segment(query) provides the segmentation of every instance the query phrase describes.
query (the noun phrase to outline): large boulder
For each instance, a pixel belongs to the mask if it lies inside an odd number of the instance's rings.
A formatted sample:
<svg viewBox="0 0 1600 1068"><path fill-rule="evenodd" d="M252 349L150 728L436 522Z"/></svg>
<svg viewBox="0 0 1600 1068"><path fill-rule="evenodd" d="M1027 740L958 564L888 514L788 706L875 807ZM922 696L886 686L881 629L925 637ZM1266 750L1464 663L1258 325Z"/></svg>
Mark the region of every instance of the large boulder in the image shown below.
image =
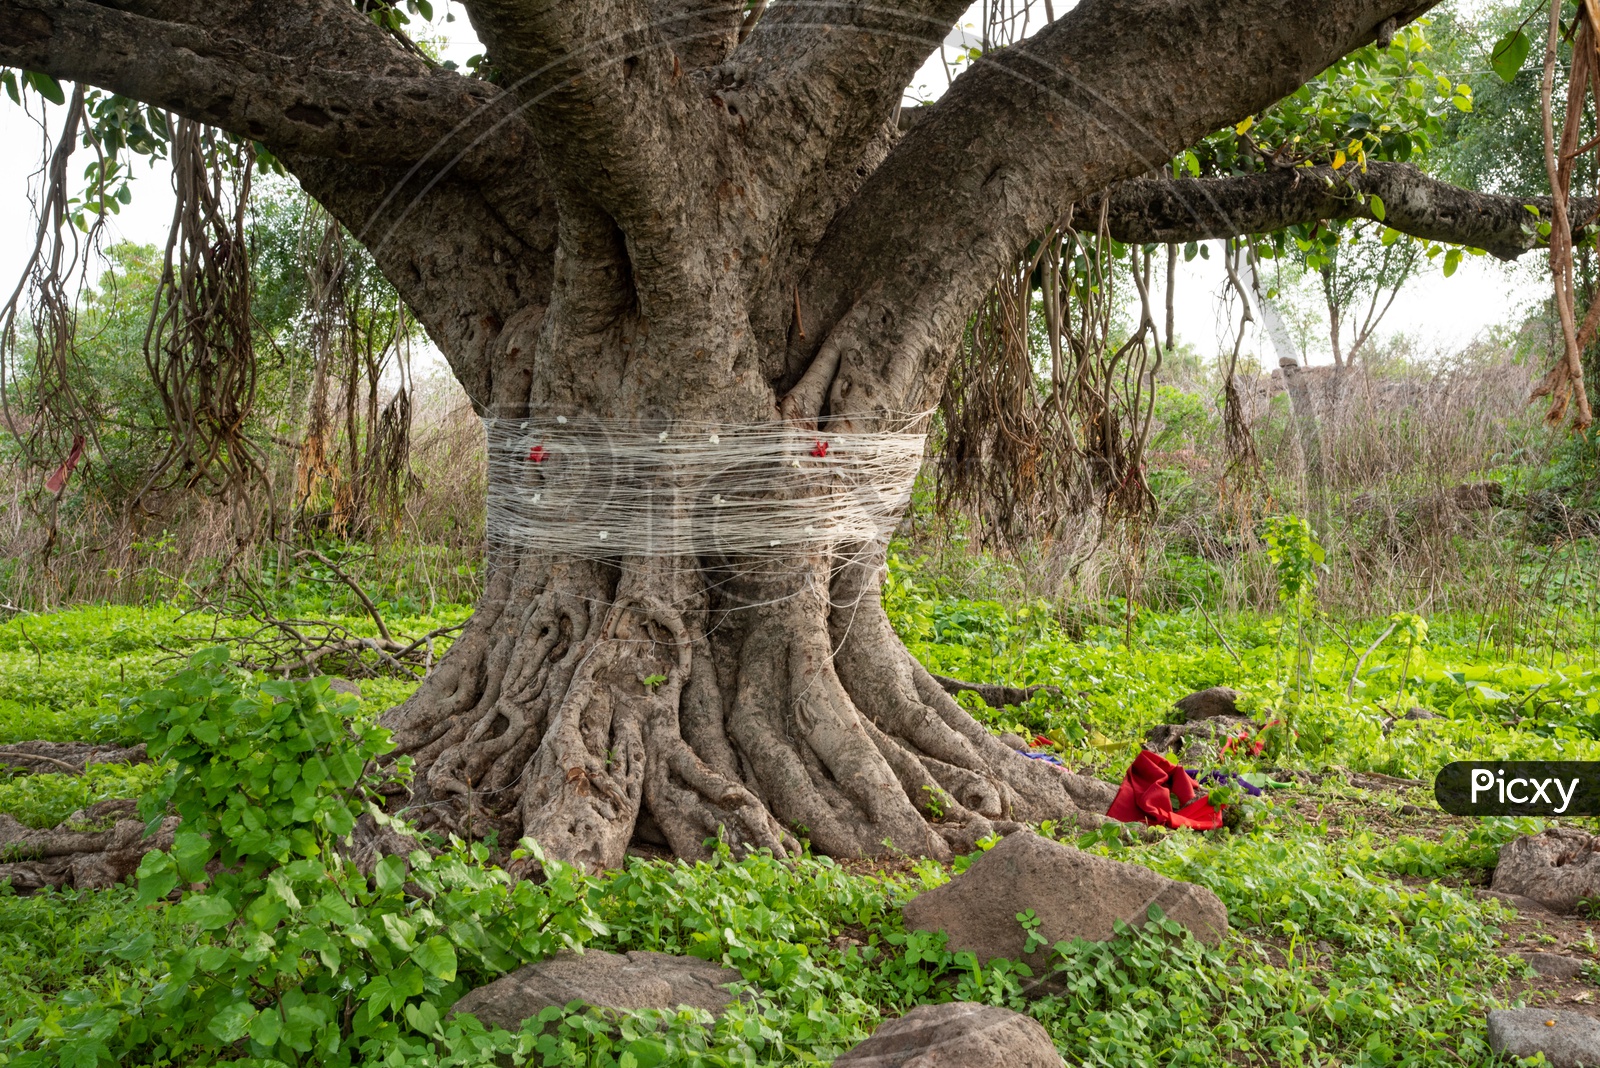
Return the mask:
<svg viewBox="0 0 1600 1068"><path fill-rule="evenodd" d="M1502 846L1492 883L1493 891L1524 896L1557 912L1572 912L1583 898L1600 898L1600 838L1575 828L1556 827L1536 835L1520 837Z"/></svg>
<svg viewBox="0 0 1600 1068"><path fill-rule="evenodd" d="M1175 707L1184 713L1188 723L1220 716L1239 717L1241 713L1237 706L1238 692L1227 686L1215 686L1191 694L1175 702Z"/></svg>
<svg viewBox="0 0 1600 1068"><path fill-rule="evenodd" d="M907 929L946 932L951 950L971 950L983 964L995 957L1026 961L1036 974L1046 969L1055 942L1076 940L1105 941L1113 937L1115 920L1142 926L1152 904L1207 944L1216 945L1229 929L1226 908L1213 892L1198 885L1172 880L1142 867L1089 854L1028 832L1010 835L943 886L925 892L904 905L903 916ZM1039 921L1037 932L1048 942L1030 954L1023 953L1027 935L1016 915L1032 909Z"/></svg>
<svg viewBox="0 0 1600 1068"><path fill-rule="evenodd" d="M667 1009L689 1006L720 1015L736 998L725 987L743 978L737 971L697 958L642 951L617 954L592 949L581 953L562 951L549 959L525 966L466 994L453 1005L452 1014L471 1014L488 1026L514 1031L548 1006L564 1006L574 1001L612 1010Z"/></svg>
<svg viewBox="0 0 1600 1068"><path fill-rule="evenodd" d="M1488 1015L1488 1038L1491 1049L1498 1053L1520 1058L1531 1058L1537 1053L1544 1053L1545 1063L1555 1068L1600 1068L1600 1020L1579 1013L1535 1008L1491 1010Z"/></svg>
<svg viewBox="0 0 1600 1068"><path fill-rule="evenodd" d="M833 1061L835 1068L1052 1068L1062 1068L1064 1062L1042 1026L1034 1019L1005 1008L963 1002L918 1006L902 1017L882 1024L872 1036Z"/></svg>

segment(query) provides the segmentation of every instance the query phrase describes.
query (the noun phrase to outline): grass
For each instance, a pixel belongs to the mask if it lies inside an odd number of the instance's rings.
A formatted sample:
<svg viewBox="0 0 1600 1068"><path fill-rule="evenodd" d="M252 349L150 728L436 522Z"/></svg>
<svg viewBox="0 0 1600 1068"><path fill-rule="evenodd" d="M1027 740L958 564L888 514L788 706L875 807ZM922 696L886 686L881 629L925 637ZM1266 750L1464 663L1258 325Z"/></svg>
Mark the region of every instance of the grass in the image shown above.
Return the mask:
<svg viewBox="0 0 1600 1068"><path fill-rule="evenodd" d="M1403 800L1426 806L1425 791L1374 795L1333 776L1268 793L1239 833L1095 831L1076 845L1211 888L1226 904L1235 930L1214 950L1155 924L1101 946L1058 946L1060 993L1029 1001L1022 966L950 953L941 936L904 930L899 905L970 862L869 865L759 857L691 865L643 860L584 882L587 905L602 924L590 947L694 954L739 970L751 998L709 1029L690 1019L564 1017L548 1035L488 1036L456 1024L440 1040L458 1063L488 1063L495 1051L532 1050L547 1064L731 1064L824 1063L915 1003L960 999L1007 1005L1038 1018L1069 1062L1090 1065L1495 1065L1483 1031L1488 1007L1544 997L1520 963L1507 957L1513 913L1474 894L1504 841L1544 826L1538 820L1470 820L1401 811ZM1292 670L1298 639L1277 618L1138 613L1131 628L1080 622L1047 604L1006 605L942 590L910 560L896 560L886 592L892 619L914 653L934 671L977 680L1061 686L1018 710L977 709L993 727L1050 735L1063 758L1116 779L1149 727L1173 717L1171 701L1205 685L1235 685L1258 716L1291 713L1299 737L1260 762L1317 770L1340 767L1427 779L1441 762L1476 755L1600 758L1596 668L1589 652L1552 654L1533 664L1502 659L1469 618L1434 618L1420 649L1380 642L1351 688L1355 660L1388 624L1319 625L1310 669L1297 684ZM159 983L150 963L193 938L165 906L135 907L131 889L0 897L0 1065L66 1024L77 1006L115 1004ZM167 608L89 607L0 624L0 731L8 742L32 737L132 741L117 702L170 672L169 651L198 625ZM0 811L42 826L91 801L146 789L163 769L96 767L87 776L19 775L0 783ZM363 716L403 699L411 683L363 682ZM395 1064L440 1064L439 1055L396 1044ZM1437 711L1437 720L1387 722L1414 704ZM1600 946L1565 930L1569 951L1600 955Z"/></svg>
<svg viewBox="0 0 1600 1068"><path fill-rule="evenodd" d="M208 645L224 644L252 629L250 624L197 613L187 615L177 606L97 605L38 615L21 615L0 624L0 745L25 740L137 742L120 717L119 699L148 689L181 666L187 654ZM392 677L361 680L363 711L374 716L404 699L416 684ZM394 633L419 633L467 618L469 606L443 605L430 615L385 615ZM340 613L332 617L359 635L374 636L377 630L366 616ZM451 641L445 636L435 647L441 656Z"/></svg>

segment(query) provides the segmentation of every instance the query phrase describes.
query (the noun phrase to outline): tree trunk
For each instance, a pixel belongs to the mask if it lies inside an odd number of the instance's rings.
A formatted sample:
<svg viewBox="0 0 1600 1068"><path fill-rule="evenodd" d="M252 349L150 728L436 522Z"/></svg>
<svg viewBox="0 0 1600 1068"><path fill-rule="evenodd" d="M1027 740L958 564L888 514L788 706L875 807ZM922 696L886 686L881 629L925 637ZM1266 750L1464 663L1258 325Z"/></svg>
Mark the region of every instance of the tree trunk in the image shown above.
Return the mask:
<svg viewBox="0 0 1600 1068"><path fill-rule="evenodd" d="M971 849L978 838L1049 818L1097 825L1114 792L1111 786L1014 753L958 706L896 638L879 600L882 548L779 563L649 556L600 561L527 553L495 555L481 605L460 640L411 699L386 717L402 752L417 762L413 790L395 806L424 829L480 837L493 831L504 845L531 836L551 855L594 869L617 866L635 839L701 858L719 836L737 851L760 849L792 855L803 841L829 856L922 855L940 857Z"/></svg>

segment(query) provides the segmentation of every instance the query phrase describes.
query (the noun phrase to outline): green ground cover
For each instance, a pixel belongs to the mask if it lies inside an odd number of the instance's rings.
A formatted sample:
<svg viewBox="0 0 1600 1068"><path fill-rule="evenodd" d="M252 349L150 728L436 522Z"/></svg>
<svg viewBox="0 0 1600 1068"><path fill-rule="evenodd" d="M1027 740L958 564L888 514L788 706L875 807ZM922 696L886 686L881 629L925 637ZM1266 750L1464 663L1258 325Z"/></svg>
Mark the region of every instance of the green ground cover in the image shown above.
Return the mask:
<svg viewBox="0 0 1600 1068"><path fill-rule="evenodd" d="M156 765L0 781L0 810L42 826L93 800L144 792L225 814L227 793L260 790L268 838L230 838L232 881L168 904L163 892L200 859L194 839L145 864L141 889L0 896L0 1065L489 1064L507 1053L540 1064L822 1064L916 1002L983 1000L1034 1014L1072 1064L1489 1065L1484 1010L1528 995L1532 974L1503 956L1514 914L1470 894L1504 841L1542 826L1534 820L1405 819L1402 795L1356 790L1337 776L1269 793L1237 833L1094 831L1078 845L1212 888L1228 907L1235 931L1211 950L1157 921L1103 946L1060 946L1061 994L1027 1001L1025 968L948 952L941 937L903 930L899 904L971 862L861 864L759 857L691 865L633 859L625 870L591 878L559 869L545 884L513 883L478 849L457 845L410 877L358 878L327 849L362 799L336 772L358 741L326 722L367 724L410 689L404 680L364 680L359 705L317 688L242 678L217 666L168 685L184 635L211 635L211 622L164 609L88 607L0 623L0 726L5 742L33 738L161 741ZM1016 711L973 706L993 727L1049 735L1062 758L1117 778L1148 727L1174 718L1171 701L1205 685L1235 685L1259 719L1286 717L1293 728L1268 753L1234 767L1350 768L1425 779L1445 760L1474 755L1597 757L1596 664L1580 643L1529 661L1504 658L1469 619L1435 618L1378 642L1351 686L1356 660L1392 621L1314 625L1312 644L1288 618L1137 612L1132 626L1076 621L1050 605L967 599L904 556L896 560L885 598L899 632L930 669L963 678L1058 686ZM691 1015L640 1014L617 1023L579 1012L512 1036L444 1015L464 990L565 945L691 953L739 969L752 997L709 1029ZM322 763L275 809L271 748L303 735ZM219 738L170 742L177 721L217 723ZM405 624L418 632L465 614L452 606ZM1439 713L1433 720L1389 722L1414 705ZM120 702L149 691L178 697Z"/></svg>

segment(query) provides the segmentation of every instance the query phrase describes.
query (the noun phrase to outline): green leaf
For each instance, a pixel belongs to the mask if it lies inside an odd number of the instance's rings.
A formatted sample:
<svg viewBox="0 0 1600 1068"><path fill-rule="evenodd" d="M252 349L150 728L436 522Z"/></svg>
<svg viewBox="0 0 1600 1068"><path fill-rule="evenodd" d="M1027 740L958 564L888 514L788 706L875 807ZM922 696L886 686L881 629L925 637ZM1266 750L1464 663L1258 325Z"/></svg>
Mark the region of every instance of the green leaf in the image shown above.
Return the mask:
<svg viewBox="0 0 1600 1068"><path fill-rule="evenodd" d="M432 1035L438 1031L440 1019L438 1009L430 1002L423 1002L415 1005L407 1005L404 1011L405 1018L414 1030L426 1034Z"/></svg>
<svg viewBox="0 0 1600 1068"><path fill-rule="evenodd" d="M399 889L404 883L406 869L404 859L394 855L387 855L374 868L374 880L379 891L387 893Z"/></svg>
<svg viewBox="0 0 1600 1068"><path fill-rule="evenodd" d="M58 105L63 104L65 100L64 92L58 82L51 76L42 72L29 71L25 75L26 81L47 100Z"/></svg>
<svg viewBox="0 0 1600 1068"><path fill-rule="evenodd" d="M1381 244L1384 246L1391 246L1402 236L1400 231L1386 226L1381 236Z"/></svg>
<svg viewBox="0 0 1600 1068"><path fill-rule="evenodd" d="M1521 68L1531 49L1531 40L1523 30L1517 29L1502 36L1494 45L1489 58L1491 69L1506 83L1512 82Z"/></svg>
<svg viewBox="0 0 1600 1068"><path fill-rule="evenodd" d="M207 1030L225 1043L232 1043L243 1037L258 1013L254 1006L242 999L225 1005L219 1010L212 1014L207 1026Z"/></svg>
<svg viewBox="0 0 1600 1068"><path fill-rule="evenodd" d="M322 924L333 923L342 925L352 923L355 917L354 911L346 900L337 892L329 891L320 898L307 914L307 918L310 922Z"/></svg>
<svg viewBox="0 0 1600 1068"><path fill-rule="evenodd" d="M392 913L387 913L382 916L381 921L384 928L393 942L403 951L411 951L414 946L415 926L404 918Z"/></svg>
<svg viewBox="0 0 1600 1068"><path fill-rule="evenodd" d="M231 922L237 915L235 907L225 898L220 895L193 895L185 899L175 912L175 916L182 922L196 923L202 930L210 930L222 927Z"/></svg>
<svg viewBox="0 0 1600 1068"><path fill-rule="evenodd" d="M201 882L206 878L205 865L211 858L214 852L211 842L206 836L190 832L183 832L176 835L172 849L172 855L176 863L178 873L184 882L193 883Z"/></svg>
<svg viewBox="0 0 1600 1068"><path fill-rule="evenodd" d="M1443 273L1445 277L1450 277L1455 272L1462 258L1462 250L1459 248L1452 248L1446 253L1445 260L1443 267Z"/></svg>
<svg viewBox="0 0 1600 1068"><path fill-rule="evenodd" d="M1386 207L1381 197L1376 194L1372 194L1369 198L1369 207L1375 219L1381 222L1386 219Z"/></svg>
<svg viewBox="0 0 1600 1068"><path fill-rule="evenodd" d="M326 1013L310 1005L299 1005L286 1008L282 1040L292 1048L300 1052L309 1052L312 1047L314 1035L327 1023Z"/></svg>
<svg viewBox="0 0 1600 1068"><path fill-rule="evenodd" d="M282 1019L276 1008L270 1008L259 1013L251 1022L249 1029L250 1038L255 1042L269 1049L277 1044L282 1032Z"/></svg>
<svg viewBox="0 0 1600 1068"><path fill-rule="evenodd" d="M150 932L145 932L113 950L114 954L121 959L131 961L141 960L148 957L153 947L154 941L154 935Z"/></svg>
<svg viewBox="0 0 1600 1068"><path fill-rule="evenodd" d="M392 985L387 977L380 975L370 980L359 992L358 997L367 1002L369 1007L369 1014L375 1016L387 1010L393 1001L394 995Z"/></svg>
<svg viewBox="0 0 1600 1068"><path fill-rule="evenodd" d="M178 876L172 857L162 852L151 852L144 856L137 871L138 889L136 904L143 905L152 904L165 898L177 886Z"/></svg>
<svg viewBox="0 0 1600 1068"><path fill-rule="evenodd" d="M328 755L327 761L327 773L340 787L349 788L358 781L364 762L355 752L342 749Z"/></svg>
<svg viewBox="0 0 1600 1068"><path fill-rule="evenodd" d="M454 981L457 969L457 958L454 948L446 938L436 935L419 944L411 954L412 959L429 974L447 982Z"/></svg>

